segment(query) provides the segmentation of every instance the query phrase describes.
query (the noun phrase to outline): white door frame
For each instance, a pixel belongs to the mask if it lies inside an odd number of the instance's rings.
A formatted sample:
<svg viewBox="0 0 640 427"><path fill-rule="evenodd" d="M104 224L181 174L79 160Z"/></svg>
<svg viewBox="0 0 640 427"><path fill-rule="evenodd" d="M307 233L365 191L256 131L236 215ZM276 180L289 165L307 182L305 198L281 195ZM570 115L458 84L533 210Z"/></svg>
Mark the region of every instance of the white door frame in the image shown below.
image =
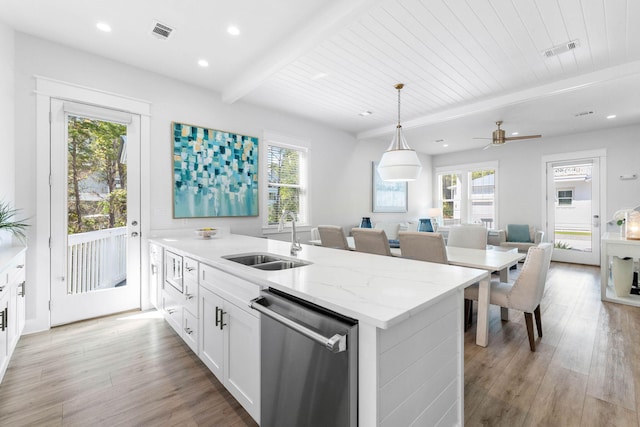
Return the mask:
<svg viewBox="0 0 640 427"><path fill-rule="evenodd" d="M542 222L546 236L551 236L549 229L548 198L547 189L548 189L547 164L553 162L572 161L570 160L597 158L599 159L599 204L598 208L599 222L599 227L594 229L594 233L598 233L595 240L596 244L592 249L594 265L600 265L600 243L603 230L606 224L602 217L606 212L606 149L596 149L543 156L541 160L541 186L542 190L541 211Z"/></svg>
<svg viewBox="0 0 640 427"><path fill-rule="evenodd" d="M36 142L37 146L36 159L36 242L29 242L33 252L33 258L38 260L34 263L36 288L28 308L31 313L28 317L26 331L33 332L49 329L51 325L49 308L51 283L51 262L49 244L51 233L51 226L49 220L51 212L49 188L50 176L50 110L51 98L55 98L100 106L140 115L140 149L142 154L150 151L150 102L40 76L35 76L36 88ZM149 233L150 209L150 167L147 156L142 155L140 164L141 188L141 211L140 215L141 233L141 308L146 309L150 307L148 288L148 254L146 237Z"/></svg>

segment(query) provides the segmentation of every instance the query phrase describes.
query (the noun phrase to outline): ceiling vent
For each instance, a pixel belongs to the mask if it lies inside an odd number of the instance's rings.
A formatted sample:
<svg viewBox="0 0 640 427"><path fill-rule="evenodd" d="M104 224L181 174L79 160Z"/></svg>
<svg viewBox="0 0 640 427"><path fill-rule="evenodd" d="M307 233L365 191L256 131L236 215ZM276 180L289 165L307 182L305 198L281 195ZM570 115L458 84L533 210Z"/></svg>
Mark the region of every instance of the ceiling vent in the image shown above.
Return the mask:
<svg viewBox="0 0 640 427"><path fill-rule="evenodd" d="M171 27L158 21L155 21L152 30L152 34L158 38L164 40L166 40L170 36L174 29L174 28Z"/></svg>
<svg viewBox="0 0 640 427"><path fill-rule="evenodd" d="M581 117L588 116L594 114L594 111L592 111L588 110L590 111L585 111L579 112L574 114L574 117Z"/></svg>
<svg viewBox="0 0 640 427"><path fill-rule="evenodd" d="M555 46L542 52L542 55L548 58L564 53L577 48L580 44L579 45L579 40L576 39L565 43L561 45Z"/></svg>

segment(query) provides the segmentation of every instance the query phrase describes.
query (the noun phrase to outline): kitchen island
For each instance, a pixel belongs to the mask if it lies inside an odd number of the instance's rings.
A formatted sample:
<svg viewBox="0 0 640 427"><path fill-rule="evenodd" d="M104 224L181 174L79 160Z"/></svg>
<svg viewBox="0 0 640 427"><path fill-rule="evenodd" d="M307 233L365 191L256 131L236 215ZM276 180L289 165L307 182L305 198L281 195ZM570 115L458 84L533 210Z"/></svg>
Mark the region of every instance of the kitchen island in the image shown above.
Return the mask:
<svg viewBox="0 0 640 427"><path fill-rule="evenodd" d="M209 239L200 239L187 235L168 234L155 236L150 242L199 262L203 276L206 269L218 270L261 288L271 287L354 319L359 322L358 347L358 417L360 426L437 425L462 425L463 415L463 291L465 287L487 277L486 271L305 245L295 258L311 264L300 267L275 271L264 271L236 263L222 257L246 253L269 253L291 258L289 242L229 234Z"/></svg>

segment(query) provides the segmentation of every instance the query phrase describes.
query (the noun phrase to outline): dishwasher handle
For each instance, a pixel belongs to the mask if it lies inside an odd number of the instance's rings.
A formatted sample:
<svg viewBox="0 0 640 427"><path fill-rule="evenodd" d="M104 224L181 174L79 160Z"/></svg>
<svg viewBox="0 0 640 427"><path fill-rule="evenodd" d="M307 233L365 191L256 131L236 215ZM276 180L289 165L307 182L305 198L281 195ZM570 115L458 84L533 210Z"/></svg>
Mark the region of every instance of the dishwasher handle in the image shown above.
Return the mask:
<svg viewBox="0 0 640 427"><path fill-rule="evenodd" d="M333 353L339 353L347 350L347 344L346 335L335 334L331 337L326 337L264 306L261 302L266 301L266 297L260 296L250 301L249 306L253 309L258 311L266 316L275 320L309 338L319 343Z"/></svg>

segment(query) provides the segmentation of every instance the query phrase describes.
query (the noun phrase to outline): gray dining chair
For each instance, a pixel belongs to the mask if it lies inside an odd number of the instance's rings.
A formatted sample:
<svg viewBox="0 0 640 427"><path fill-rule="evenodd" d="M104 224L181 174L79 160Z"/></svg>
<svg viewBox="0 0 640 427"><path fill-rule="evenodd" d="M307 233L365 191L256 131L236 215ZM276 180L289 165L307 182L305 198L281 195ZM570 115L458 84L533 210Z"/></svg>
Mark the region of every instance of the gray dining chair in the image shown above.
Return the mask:
<svg viewBox="0 0 640 427"><path fill-rule="evenodd" d="M531 351L535 351L535 342L533 330L533 313L535 317L538 336L542 338L542 327L540 307L540 303L543 295L553 249L553 243L544 243L530 248L520 274L514 281L507 283L500 282L498 278L490 282L490 304L517 310L524 312L530 347ZM464 294L465 300L477 301L478 297L479 285L475 284L465 289ZM470 310L465 311L465 328L471 321L472 301Z"/></svg>
<svg viewBox="0 0 640 427"><path fill-rule="evenodd" d="M445 243L442 234L429 232L420 232L402 231L398 233L402 257L411 259L443 264L447 264L448 260Z"/></svg>
<svg viewBox="0 0 640 427"><path fill-rule="evenodd" d="M349 248L347 240L342 227L338 226L330 225L319 225L318 230L322 246L331 248L348 250Z"/></svg>
<svg viewBox="0 0 640 427"><path fill-rule="evenodd" d="M391 253L388 239L384 230L379 229L357 228L353 228L352 233L355 243L355 251L381 255L391 256Z"/></svg>
<svg viewBox="0 0 640 427"><path fill-rule="evenodd" d="M451 227L448 234L447 246L451 246L476 249L486 249L488 234L488 229L482 225L465 224L457 226Z"/></svg>

